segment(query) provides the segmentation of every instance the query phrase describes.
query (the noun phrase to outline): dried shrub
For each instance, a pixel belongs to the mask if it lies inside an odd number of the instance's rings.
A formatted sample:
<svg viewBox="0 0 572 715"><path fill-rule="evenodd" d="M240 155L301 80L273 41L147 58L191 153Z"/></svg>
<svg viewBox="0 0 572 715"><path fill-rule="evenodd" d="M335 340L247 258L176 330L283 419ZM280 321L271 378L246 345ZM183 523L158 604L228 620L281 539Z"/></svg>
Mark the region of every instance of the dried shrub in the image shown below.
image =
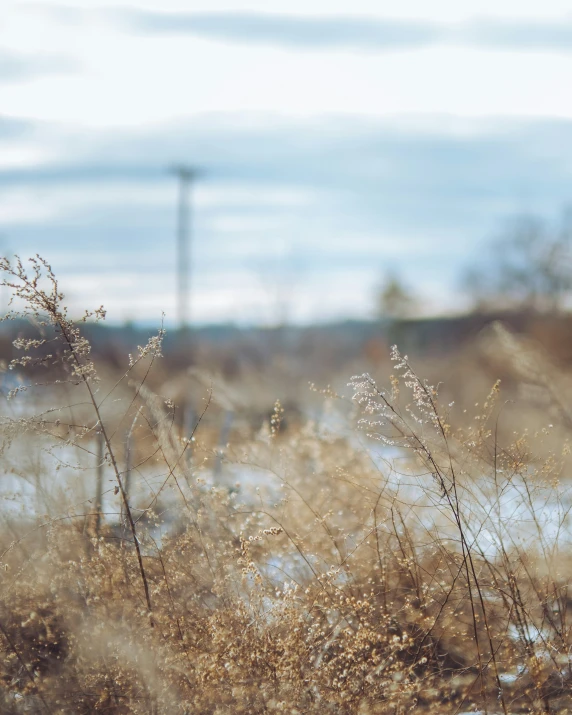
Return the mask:
<svg viewBox="0 0 572 715"><path fill-rule="evenodd" d="M439 388L420 379L407 358L393 348L394 374L385 390L367 374L353 378L349 397L328 387L323 393L326 420L284 426L280 401L262 430L238 429L225 445L214 445L201 419L212 404L208 390L190 435L177 430L173 403L150 390L147 378L160 355L162 332L126 362L124 372L113 379L97 368L79 322L70 319L50 267L38 257L30 265L2 263L15 297L14 309L35 321L41 336L15 341L23 355L11 364L15 375L46 365L45 381L16 384L1 424L5 472L24 485L20 515L7 514L1 536L0 631L1 710L8 713L360 713L450 712L563 713L572 709L569 525L570 489L565 478L569 444L535 458L535 443L551 433L551 425L501 441L498 426L504 415L500 383L495 384L473 418L455 421L455 405L441 400ZM39 456L32 470L23 456L36 450ZM67 478L71 494L60 487ZM86 317L104 318L100 310Z"/></svg>

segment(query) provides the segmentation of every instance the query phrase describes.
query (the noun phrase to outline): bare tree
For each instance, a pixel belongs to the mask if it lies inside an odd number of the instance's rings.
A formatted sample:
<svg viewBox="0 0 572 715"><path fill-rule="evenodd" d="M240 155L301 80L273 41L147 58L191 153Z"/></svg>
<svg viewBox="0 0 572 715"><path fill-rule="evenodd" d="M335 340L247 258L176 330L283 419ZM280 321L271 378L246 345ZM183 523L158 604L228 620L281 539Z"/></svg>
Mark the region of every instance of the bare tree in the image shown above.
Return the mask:
<svg viewBox="0 0 572 715"><path fill-rule="evenodd" d="M564 311L572 291L572 209L567 209L556 224L550 225L533 216L521 216L510 221L500 235L490 244L487 261L472 268L464 275L464 288L472 296L474 308L478 310L503 309L526 309L543 313Z"/></svg>

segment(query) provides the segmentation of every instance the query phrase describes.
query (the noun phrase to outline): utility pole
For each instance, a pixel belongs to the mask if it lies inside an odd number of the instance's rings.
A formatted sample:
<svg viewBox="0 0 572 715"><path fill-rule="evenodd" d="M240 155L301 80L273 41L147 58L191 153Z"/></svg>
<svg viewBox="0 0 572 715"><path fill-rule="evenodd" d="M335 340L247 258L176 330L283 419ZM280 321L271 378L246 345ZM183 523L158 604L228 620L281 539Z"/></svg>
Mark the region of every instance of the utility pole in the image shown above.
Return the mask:
<svg viewBox="0 0 572 715"><path fill-rule="evenodd" d="M172 168L172 172L178 177L179 185L178 217L177 228L177 313L179 328L182 332L189 327L190 279L191 226L190 221L190 192L192 181L196 179L197 173L194 169L186 165L177 165Z"/></svg>

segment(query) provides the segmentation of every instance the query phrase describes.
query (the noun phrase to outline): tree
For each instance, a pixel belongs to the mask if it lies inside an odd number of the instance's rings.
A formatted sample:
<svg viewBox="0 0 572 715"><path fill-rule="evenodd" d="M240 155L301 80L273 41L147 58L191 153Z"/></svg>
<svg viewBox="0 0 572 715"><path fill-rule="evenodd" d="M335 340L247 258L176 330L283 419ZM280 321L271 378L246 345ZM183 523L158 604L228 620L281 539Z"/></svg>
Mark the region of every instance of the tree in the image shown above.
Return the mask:
<svg viewBox="0 0 572 715"><path fill-rule="evenodd" d="M520 216L509 222L501 233L490 245L487 263L478 265L465 273L464 287L471 296L476 310L505 309L525 309L545 313L563 311L572 292L572 210L566 210L557 224L550 225L533 216Z"/></svg>
<svg viewBox="0 0 572 715"><path fill-rule="evenodd" d="M415 312L416 302L412 295L397 276L392 273L388 273L380 289L378 301L379 314L381 318L397 319L401 319L409 317Z"/></svg>

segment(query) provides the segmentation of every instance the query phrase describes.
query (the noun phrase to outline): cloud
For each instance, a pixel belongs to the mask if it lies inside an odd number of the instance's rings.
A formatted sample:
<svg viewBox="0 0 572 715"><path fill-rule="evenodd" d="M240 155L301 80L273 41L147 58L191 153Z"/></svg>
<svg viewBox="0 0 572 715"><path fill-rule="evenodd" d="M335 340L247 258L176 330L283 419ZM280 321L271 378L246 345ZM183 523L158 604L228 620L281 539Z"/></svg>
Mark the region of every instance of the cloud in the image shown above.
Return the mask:
<svg viewBox="0 0 572 715"><path fill-rule="evenodd" d="M536 201L540 210L567 200L572 177L572 121L511 121L469 130L438 130L419 127L406 129L397 123L330 118L317 121L243 123L233 117L218 122L210 116L135 133L99 132L69 144L67 156L41 165L0 170L0 190L29 189L58 192L71 197L69 186L75 187L69 217L78 213L78 192L86 197L81 206L82 215L98 214L98 221L114 216L112 220L125 226L144 215L143 221L157 227L171 209L169 189L165 189L166 203L149 200L149 193L176 186L168 168L175 162L187 161L204 169L197 189L203 218L221 227L233 225L229 217L244 213L248 219L242 225L256 226L256 217L265 216L260 233L268 232L267 213L276 216L275 227L270 232L285 234L293 225L278 229L285 216L293 216L296 233L305 232L304 223L311 217L325 231L387 234L394 231L411 235L482 235L486 222L503 212L518 210L518 202ZM234 231L253 234L256 230L241 229L238 220ZM139 199L142 205L135 216L134 207ZM127 203L124 191L132 192Z"/></svg>
<svg viewBox="0 0 572 715"><path fill-rule="evenodd" d="M432 45L460 45L503 50L543 50L572 51L572 22L537 22L489 20L476 20L450 25L419 21L407 21L347 16L301 16L282 14L235 12L167 13L133 9L109 12L109 17L131 32L151 34L187 34L227 42L270 45L300 49L322 50L336 48L371 51L422 48Z"/></svg>
<svg viewBox="0 0 572 715"><path fill-rule="evenodd" d="M113 263L113 271L170 275L173 267L177 185L168 168L175 162L191 162L204 168L203 179L194 187L193 218L195 285L199 294L218 281L229 291L262 275L278 275L283 264L292 265L306 287L350 282L361 305L376 279L387 267L397 268L408 282L421 288L429 281L451 286L482 240L488 238L502 220L524 209L551 216L572 198L572 121L447 122L446 117L415 125L330 117L319 121L263 119L207 116L132 133L98 130L69 143L67 156L42 166L0 171L0 231L22 255L42 254L67 271L97 274Z"/></svg>
<svg viewBox="0 0 572 715"><path fill-rule="evenodd" d="M76 25L97 22L108 22L133 33L150 35L154 34L189 35L231 43L272 45L295 49L311 49L315 50L340 49L379 51L399 49L418 49L436 44L475 47L486 49L509 50L572 51L572 19L564 18L560 21L533 21L513 19L481 18L450 24L426 21L404 20L346 15L304 15L250 12L161 12L135 8L83 8L53 4L25 3L28 8L45 13L55 22ZM0 73L3 62L7 72L26 72L26 63L0 55Z"/></svg>
<svg viewBox="0 0 572 715"><path fill-rule="evenodd" d="M0 170L0 188L77 186L89 194L89 187L111 185L135 186L174 185L175 180L168 170L174 162L189 162L204 170L199 185L212 192L219 187L232 187L227 203L235 210L249 201L256 211L256 192L264 186L264 195L273 190L278 205L281 193L296 197L296 211L304 192L312 192L312 203L306 207L313 211L317 202L330 209L343 197L343 205L363 203L363 213L382 222L394 219L403 212L402 219L412 226L420 223L411 206L422 212L433 206L444 222L468 206L494 206L497 200L518 200L519 196L548 197L554 191L559 197L567 194L572 172L572 121L505 121L492 125L472 123L469 129L448 127L444 118L442 131L421 124L407 128L398 121L376 122L356 119L324 118L319 121L272 121L248 122L232 115L222 122L210 115L183 122L177 122L135 133L98 131L68 142L66 155L43 165ZM31 131L29 122L0 121L0 132ZM49 124L48 135L52 141L56 128ZM293 208L283 201L286 212Z"/></svg>
<svg viewBox="0 0 572 715"><path fill-rule="evenodd" d="M33 56L10 52L0 48L0 82L19 82L23 80L32 79L41 76L70 73L77 70L77 62L72 62L69 58L59 55L37 55Z"/></svg>
<svg viewBox="0 0 572 715"><path fill-rule="evenodd" d="M508 50L540 50L572 52L572 22L565 20L561 22L526 22L491 20L478 20L460 26L452 36L459 42L486 48Z"/></svg>
<svg viewBox="0 0 572 715"><path fill-rule="evenodd" d="M138 10L120 12L116 17L132 30L149 33L191 34L230 42L259 43L315 49L334 47L354 47L378 49L408 46L414 47L429 44L438 40L441 34L438 26L424 23L363 19L348 17L299 17L291 15L284 15L249 13L161 13Z"/></svg>
<svg viewBox="0 0 572 715"><path fill-rule="evenodd" d="M29 135L38 126L37 123L31 120L7 117L0 115L0 141L11 140Z"/></svg>

